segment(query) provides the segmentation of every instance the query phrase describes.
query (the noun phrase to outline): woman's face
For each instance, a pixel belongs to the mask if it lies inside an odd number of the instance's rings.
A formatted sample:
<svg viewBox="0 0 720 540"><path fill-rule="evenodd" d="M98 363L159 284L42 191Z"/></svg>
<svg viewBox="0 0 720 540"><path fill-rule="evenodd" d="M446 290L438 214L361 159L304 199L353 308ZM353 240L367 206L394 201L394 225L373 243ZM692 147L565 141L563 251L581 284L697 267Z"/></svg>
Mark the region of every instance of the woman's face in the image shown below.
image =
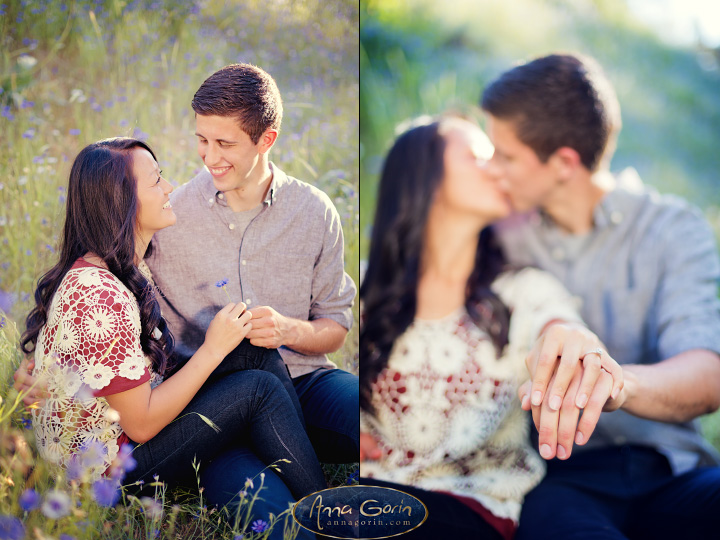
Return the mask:
<svg viewBox="0 0 720 540"><path fill-rule="evenodd" d="M145 241L149 242L155 232L176 223L176 218L168 197L174 188L161 176L158 164L147 150L143 148L134 148L133 153L133 170L135 177L139 207L137 213L138 232Z"/></svg>
<svg viewBox="0 0 720 540"><path fill-rule="evenodd" d="M493 155L494 149L488 138L480 128L469 122L460 119L447 121L441 129L446 145L444 155L444 174L442 182L437 191L435 202L446 206L449 210L474 215L488 223L509 215L511 208L508 198L500 189L496 182L487 172L487 163Z"/></svg>

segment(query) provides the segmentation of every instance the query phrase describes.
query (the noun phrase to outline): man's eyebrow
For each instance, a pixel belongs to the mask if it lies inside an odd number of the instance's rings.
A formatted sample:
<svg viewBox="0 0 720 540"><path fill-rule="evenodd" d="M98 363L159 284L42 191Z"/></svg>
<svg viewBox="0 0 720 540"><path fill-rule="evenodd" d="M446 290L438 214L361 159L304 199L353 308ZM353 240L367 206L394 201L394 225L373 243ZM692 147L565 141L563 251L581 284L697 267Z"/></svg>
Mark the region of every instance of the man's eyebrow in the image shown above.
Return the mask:
<svg viewBox="0 0 720 540"><path fill-rule="evenodd" d="M237 144L238 141L234 141L222 139L217 139L218 142L230 144ZM195 135L204 139L206 139L208 138L201 134L196 132Z"/></svg>

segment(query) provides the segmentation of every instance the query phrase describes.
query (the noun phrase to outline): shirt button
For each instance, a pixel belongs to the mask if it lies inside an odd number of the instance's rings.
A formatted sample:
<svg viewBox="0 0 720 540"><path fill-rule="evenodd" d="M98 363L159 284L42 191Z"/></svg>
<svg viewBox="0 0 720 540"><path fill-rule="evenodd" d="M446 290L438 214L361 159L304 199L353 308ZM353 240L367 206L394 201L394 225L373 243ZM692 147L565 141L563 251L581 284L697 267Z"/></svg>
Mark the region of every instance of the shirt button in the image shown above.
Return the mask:
<svg viewBox="0 0 720 540"><path fill-rule="evenodd" d="M246 260L242 260L241 263L244 267L246 264Z"/></svg>
<svg viewBox="0 0 720 540"><path fill-rule="evenodd" d="M250 304L251 306L252 300L248 298L248 299L245 300L245 304L249 306Z"/></svg>
<svg viewBox="0 0 720 540"><path fill-rule="evenodd" d="M610 219L611 223L616 224L616 225L622 222L623 218L623 214L619 211L612 211L610 215Z"/></svg>
<svg viewBox="0 0 720 540"><path fill-rule="evenodd" d="M560 261L564 259L565 257L565 251L560 247L555 247L551 252L551 257L555 260Z"/></svg>
<svg viewBox="0 0 720 540"><path fill-rule="evenodd" d="M229 229L232 230L236 227L235 226L232 222L230 225L229 223Z"/></svg>
<svg viewBox="0 0 720 540"><path fill-rule="evenodd" d="M213 200L215 199L211 198L209 200L208 198L208 203L211 204L215 201Z"/></svg>
<svg viewBox="0 0 720 540"><path fill-rule="evenodd" d="M218 198L220 199L224 199L224 195L225 194L221 193L219 195L218 193Z"/></svg>

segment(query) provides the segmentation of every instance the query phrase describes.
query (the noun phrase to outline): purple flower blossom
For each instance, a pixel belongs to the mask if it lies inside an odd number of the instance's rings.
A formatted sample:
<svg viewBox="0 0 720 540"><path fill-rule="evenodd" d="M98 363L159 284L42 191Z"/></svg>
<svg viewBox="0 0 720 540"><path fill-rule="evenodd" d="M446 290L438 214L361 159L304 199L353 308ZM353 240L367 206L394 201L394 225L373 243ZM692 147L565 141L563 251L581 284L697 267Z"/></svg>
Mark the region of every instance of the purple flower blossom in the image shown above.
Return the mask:
<svg viewBox="0 0 720 540"><path fill-rule="evenodd" d="M123 444L112 465L111 470L111 476L119 480L122 480L127 472L134 470L137 466L137 462L132 455L133 448L131 444Z"/></svg>
<svg viewBox="0 0 720 540"><path fill-rule="evenodd" d="M25 536L25 530L23 524L17 517L6 515L0 515L0 538L8 540L22 540Z"/></svg>
<svg viewBox="0 0 720 540"><path fill-rule="evenodd" d="M71 481L80 479L83 473L84 469L81 462L79 457L77 455L73 455L70 460L67 466L66 471L67 480Z"/></svg>
<svg viewBox="0 0 720 540"><path fill-rule="evenodd" d="M228 283L228 278L225 278L217 282L216 283L216 287L221 288L225 287Z"/></svg>
<svg viewBox="0 0 720 540"><path fill-rule="evenodd" d="M33 139L35 135L35 130L31 128L31 129L26 130L22 135L23 138L28 139Z"/></svg>
<svg viewBox="0 0 720 540"><path fill-rule="evenodd" d="M73 128L69 130L69 134L75 136L80 134L81 132L81 130L76 128Z"/></svg>
<svg viewBox="0 0 720 540"><path fill-rule="evenodd" d="M3 328L5 325L5 318L4 316L0 316L0 328Z"/></svg>
<svg viewBox="0 0 720 540"><path fill-rule="evenodd" d="M59 519L66 516L70 513L71 502L69 496L64 492L57 490L52 490L46 494L45 499L42 505L42 511L45 516L51 519Z"/></svg>
<svg viewBox="0 0 720 540"><path fill-rule="evenodd" d="M252 523L251 530L257 533L261 533L267 530L269 525L266 521L262 520L257 520Z"/></svg>
<svg viewBox="0 0 720 540"><path fill-rule="evenodd" d="M24 109L31 108L34 106L34 102L32 101L26 100L22 102L21 108Z"/></svg>
<svg viewBox="0 0 720 540"><path fill-rule="evenodd" d="M30 418L23 418L21 421L22 424L25 429L31 429L32 427L32 422ZM1 328L1 324L0 326Z"/></svg>
<svg viewBox="0 0 720 540"><path fill-rule="evenodd" d="M110 479L106 479L105 478L94 482L92 487L93 491L93 496L95 500L99 505L107 507L113 507L118 501L120 496L119 485L117 481Z"/></svg>
<svg viewBox="0 0 720 540"><path fill-rule="evenodd" d="M33 489L26 489L21 495L18 500L19 505L24 511L29 512L40 506L41 499L40 495Z"/></svg>
<svg viewBox="0 0 720 540"><path fill-rule="evenodd" d="M64 533L60 535L59 540L75 540L77 539L73 536Z"/></svg>

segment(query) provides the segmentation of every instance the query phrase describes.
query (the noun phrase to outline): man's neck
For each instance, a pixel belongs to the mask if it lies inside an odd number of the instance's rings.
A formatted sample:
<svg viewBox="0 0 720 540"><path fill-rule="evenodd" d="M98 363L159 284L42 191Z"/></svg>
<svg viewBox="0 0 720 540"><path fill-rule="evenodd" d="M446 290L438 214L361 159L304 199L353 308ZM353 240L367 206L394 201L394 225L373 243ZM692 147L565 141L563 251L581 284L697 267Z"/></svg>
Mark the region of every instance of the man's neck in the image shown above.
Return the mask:
<svg viewBox="0 0 720 540"><path fill-rule="evenodd" d="M225 192L226 199L228 204L233 211L238 212L250 210L256 207L264 201L266 197L273 178L273 172L266 160L262 165L259 164L257 171L253 171L246 184L230 191Z"/></svg>
<svg viewBox="0 0 720 540"><path fill-rule="evenodd" d="M613 188L606 182L606 173L598 173L597 179L588 173L587 177L570 182L565 187L554 199L542 208L559 227L570 234L585 234L593 228L593 218L595 209L607 192Z"/></svg>

